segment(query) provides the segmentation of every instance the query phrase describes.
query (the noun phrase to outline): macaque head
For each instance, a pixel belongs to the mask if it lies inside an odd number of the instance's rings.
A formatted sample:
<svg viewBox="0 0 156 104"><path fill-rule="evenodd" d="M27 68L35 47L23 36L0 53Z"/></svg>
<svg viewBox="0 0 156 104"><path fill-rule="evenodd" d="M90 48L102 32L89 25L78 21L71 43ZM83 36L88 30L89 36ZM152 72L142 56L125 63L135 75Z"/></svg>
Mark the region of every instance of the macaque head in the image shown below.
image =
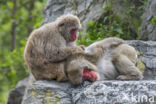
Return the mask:
<svg viewBox="0 0 156 104"><path fill-rule="evenodd" d="M66 14L68 15L59 16L61 17L57 18L58 28L58 30L65 39L67 42L75 42L73 41L77 40L78 34L81 27L80 21L77 16L75 16L71 14Z"/></svg>
<svg viewBox="0 0 156 104"><path fill-rule="evenodd" d="M69 79L73 85L78 85L83 83L83 81L88 81L93 82L99 79L97 78L99 77L97 73L96 72L89 69L89 70L85 68L81 68L83 69L71 70L68 74Z"/></svg>
<svg viewBox="0 0 156 104"><path fill-rule="evenodd" d="M95 66L94 68L94 65L89 65L88 62L86 61L79 60L80 61L76 60L73 60L69 65L67 68L67 71L68 77L70 81L73 85L78 85L83 83L83 81L88 81L93 82L99 79L99 76L97 72L95 71L97 70ZM88 63L84 63L86 62L87 62Z"/></svg>

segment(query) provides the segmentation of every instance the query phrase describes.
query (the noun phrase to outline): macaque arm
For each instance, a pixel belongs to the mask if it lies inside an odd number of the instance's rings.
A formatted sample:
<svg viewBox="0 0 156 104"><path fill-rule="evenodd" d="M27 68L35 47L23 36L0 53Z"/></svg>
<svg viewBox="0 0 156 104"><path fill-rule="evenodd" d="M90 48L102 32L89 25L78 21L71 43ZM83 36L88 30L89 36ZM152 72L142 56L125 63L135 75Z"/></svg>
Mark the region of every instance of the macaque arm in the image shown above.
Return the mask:
<svg viewBox="0 0 156 104"><path fill-rule="evenodd" d="M101 41L102 43L97 45L97 47L102 47L104 49L110 48L114 48L124 43L124 40L123 40L119 38L113 37L109 37L111 38L107 38ZM101 44L102 44L102 45L101 46Z"/></svg>
<svg viewBox="0 0 156 104"><path fill-rule="evenodd" d="M48 54L47 57L50 63L51 62L57 62L67 59L71 54L72 56L72 53L76 51L80 51L77 46L73 47L75 46L71 47L61 48L53 48L53 49L50 53L52 54Z"/></svg>
<svg viewBox="0 0 156 104"><path fill-rule="evenodd" d="M75 56L79 57L83 57L94 64L96 64L99 59L103 56L105 50L104 50L100 47L96 47L93 52L89 53L83 51L81 52L77 52L73 53L71 57L75 57Z"/></svg>

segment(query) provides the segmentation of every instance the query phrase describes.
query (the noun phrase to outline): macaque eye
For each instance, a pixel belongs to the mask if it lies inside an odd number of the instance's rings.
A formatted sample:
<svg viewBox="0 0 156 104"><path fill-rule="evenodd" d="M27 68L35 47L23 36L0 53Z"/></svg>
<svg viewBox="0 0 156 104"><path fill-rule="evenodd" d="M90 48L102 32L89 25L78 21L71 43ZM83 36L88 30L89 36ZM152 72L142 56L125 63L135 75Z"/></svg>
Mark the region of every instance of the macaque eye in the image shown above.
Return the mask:
<svg viewBox="0 0 156 104"><path fill-rule="evenodd" d="M70 30L72 31L73 32L74 32L78 29L74 28Z"/></svg>
<svg viewBox="0 0 156 104"><path fill-rule="evenodd" d="M60 23L59 26L60 27L64 26L64 23Z"/></svg>

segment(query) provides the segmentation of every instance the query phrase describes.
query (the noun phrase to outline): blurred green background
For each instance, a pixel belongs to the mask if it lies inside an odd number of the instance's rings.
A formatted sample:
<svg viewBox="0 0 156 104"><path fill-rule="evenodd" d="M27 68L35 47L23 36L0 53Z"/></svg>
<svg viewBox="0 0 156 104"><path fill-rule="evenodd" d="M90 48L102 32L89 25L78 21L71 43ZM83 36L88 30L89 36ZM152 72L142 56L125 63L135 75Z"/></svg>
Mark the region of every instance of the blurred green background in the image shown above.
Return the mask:
<svg viewBox="0 0 156 104"><path fill-rule="evenodd" d="M28 71L25 63L23 58L23 54L25 43L31 31L35 28L39 27L43 20L43 10L46 4L46 0L0 0L0 104L5 104L8 96L9 89L14 88L18 81L24 78L28 75Z"/></svg>
<svg viewBox="0 0 156 104"><path fill-rule="evenodd" d="M1 0L0 3L0 104L2 104L6 103L7 97L10 89L15 87L18 81L21 80L27 76L28 76L28 71L25 63L23 57L24 46L29 35L32 30L39 27L43 21L43 11L46 4L47 0ZM139 12L142 11L142 8L144 5L133 12L133 9L135 9L135 5L129 8L129 11L127 12L129 16L129 20L120 18L117 14L113 13L110 6L108 4L108 8L107 6L104 11L105 17L100 19L100 21L92 21L88 24L87 25L87 31L84 31L80 32L80 35L78 39L77 44L82 44L87 46L92 43L98 40L102 40L104 38L112 36L119 37L125 39L138 39L140 33L141 17L141 15L138 19L137 24L135 21L135 27L136 35L131 35L132 33L131 28L132 24L134 27L134 20ZM147 0L144 0L145 4Z"/></svg>

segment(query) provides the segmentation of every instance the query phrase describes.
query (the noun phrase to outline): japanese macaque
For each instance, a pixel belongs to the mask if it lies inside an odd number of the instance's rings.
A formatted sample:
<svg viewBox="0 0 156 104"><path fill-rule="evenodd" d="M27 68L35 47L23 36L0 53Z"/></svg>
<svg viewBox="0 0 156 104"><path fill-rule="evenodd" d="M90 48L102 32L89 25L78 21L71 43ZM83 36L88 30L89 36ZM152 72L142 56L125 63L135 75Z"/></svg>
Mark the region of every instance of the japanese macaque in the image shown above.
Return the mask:
<svg viewBox="0 0 156 104"><path fill-rule="evenodd" d="M62 81L67 79L64 72L64 64L66 59L71 55L76 52L80 52L84 50L83 49L81 46L77 46L75 45L75 41L77 38L79 30L81 26L79 19L76 16L69 14L65 15L64 15L57 18L56 21L46 24L45 24L39 28L33 31L30 35L27 42L24 53L24 58L28 67L30 70L30 71L36 80L44 80L42 79L50 80L55 79L58 81Z"/></svg>
<svg viewBox="0 0 156 104"><path fill-rule="evenodd" d="M85 50L85 52L78 52L72 55L67 62L68 62L67 67L66 73L67 73L69 79L73 85L77 85L82 83L85 80L91 81L100 80L104 80L104 79L108 80L112 79L125 80L138 80L143 78L143 76L141 72L135 65L137 61L137 54L134 48L130 46L127 44L125 44L123 40L118 38L114 38L110 37L112 38L107 38L101 41L93 43L88 47Z"/></svg>

